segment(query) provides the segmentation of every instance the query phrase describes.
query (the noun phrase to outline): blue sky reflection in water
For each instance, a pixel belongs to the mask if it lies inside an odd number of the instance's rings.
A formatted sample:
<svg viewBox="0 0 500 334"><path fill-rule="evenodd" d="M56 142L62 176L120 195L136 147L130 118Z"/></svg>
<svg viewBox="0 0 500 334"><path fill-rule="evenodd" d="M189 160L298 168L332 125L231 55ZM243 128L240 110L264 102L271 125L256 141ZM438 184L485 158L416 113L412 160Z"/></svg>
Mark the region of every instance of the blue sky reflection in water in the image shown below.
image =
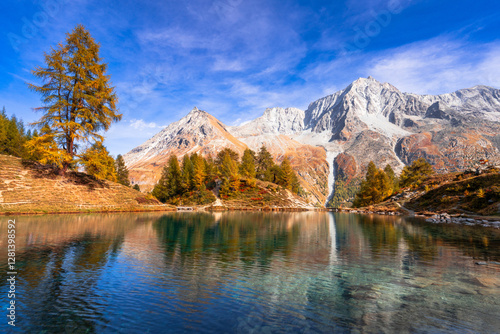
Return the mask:
<svg viewBox="0 0 500 334"><path fill-rule="evenodd" d="M500 265L493 262L500 262L500 231L495 229L434 225L402 218L307 212L303 213L199 213L79 215L37 217L17 216L18 301L19 305L18 331L27 333L48 332L128 333L199 332L213 333L284 332L384 332L388 333L429 332L449 333L466 332L492 333L500 328ZM476 261L487 261L489 265L477 266ZM5 305L7 295L1 294L1 304ZM0 254L2 265L6 254ZM0 223L0 228L5 228L5 220ZM7 271L1 267L2 277Z"/></svg>

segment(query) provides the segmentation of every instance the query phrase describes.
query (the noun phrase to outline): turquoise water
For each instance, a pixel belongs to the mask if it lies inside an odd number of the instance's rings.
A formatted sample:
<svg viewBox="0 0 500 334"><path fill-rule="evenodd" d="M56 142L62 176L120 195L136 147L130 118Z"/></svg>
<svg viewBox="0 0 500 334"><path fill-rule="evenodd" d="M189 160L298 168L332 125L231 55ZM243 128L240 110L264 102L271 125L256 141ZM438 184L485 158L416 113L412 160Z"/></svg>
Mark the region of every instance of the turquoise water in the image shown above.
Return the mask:
<svg viewBox="0 0 500 334"><path fill-rule="evenodd" d="M2 235L6 234L8 219L16 218L17 271L16 302L18 306L15 332L34 333L284 333L500 333L500 233L498 229L428 224L422 221L396 217L351 215L319 212L285 213L181 213L78 215L0 217ZM6 282L7 251L0 253L0 272L2 282ZM5 315L8 301L6 292L0 294L0 301ZM3 314L0 330L11 331ZM0 249L7 249L5 236L0 243ZM8 291L7 283L2 283L2 291Z"/></svg>

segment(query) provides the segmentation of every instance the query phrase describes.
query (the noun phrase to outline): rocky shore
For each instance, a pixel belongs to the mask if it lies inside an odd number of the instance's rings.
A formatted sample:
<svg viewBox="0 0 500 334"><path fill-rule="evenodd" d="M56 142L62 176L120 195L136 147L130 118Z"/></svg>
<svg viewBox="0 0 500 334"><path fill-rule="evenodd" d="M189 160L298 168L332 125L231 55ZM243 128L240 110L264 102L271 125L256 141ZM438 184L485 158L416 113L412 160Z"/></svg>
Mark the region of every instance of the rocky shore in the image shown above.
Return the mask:
<svg viewBox="0 0 500 334"><path fill-rule="evenodd" d="M327 209L327 211L336 212L350 213L363 214L370 214L389 215L404 215L405 213L401 211L392 209L378 209L380 208L375 209L351 208L336 208L332 209Z"/></svg>
<svg viewBox="0 0 500 334"><path fill-rule="evenodd" d="M499 229L500 227L500 217L496 220L493 219L475 218L460 216L452 216L446 213L441 214L436 214L426 219L426 223L427 222L438 224L458 224L470 226L477 226L477 225L485 227L493 227Z"/></svg>

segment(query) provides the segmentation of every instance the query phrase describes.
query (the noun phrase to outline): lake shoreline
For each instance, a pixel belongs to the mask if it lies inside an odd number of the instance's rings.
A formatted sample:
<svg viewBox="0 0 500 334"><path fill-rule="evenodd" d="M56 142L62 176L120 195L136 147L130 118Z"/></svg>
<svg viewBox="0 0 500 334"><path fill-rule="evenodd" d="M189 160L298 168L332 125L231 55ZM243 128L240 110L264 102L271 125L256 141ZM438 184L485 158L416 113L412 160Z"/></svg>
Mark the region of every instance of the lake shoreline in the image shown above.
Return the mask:
<svg viewBox="0 0 500 334"><path fill-rule="evenodd" d="M173 212L178 211L174 208L166 207L165 208L151 209L142 209L144 208L136 209L112 210L90 210L82 211L75 210L63 211L46 211L42 212L38 211L39 212L27 211L8 211L0 212L0 216L28 215L34 215L32 216L41 215L48 215L71 214L79 214L102 213L134 213L157 212Z"/></svg>
<svg viewBox="0 0 500 334"><path fill-rule="evenodd" d="M237 207L215 206L198 206L184 207L163 206L151 208L132 208L120 210L121 209L72 210L56 211L58 210L36 211L4 211L0 212L0 216L12 216L21 215L26 216L49 215L72 214L111 213L136 213L159 212L233 212L239 211L256 212L304 212L308 211L315 212L328 212L347 213L367 215L403 216L421 218L429 223L440 224L450 224L487 227L500 228L500 217L468 215L463 214L457 215L458 214L451 215L447 213L425 212L416 212L403 208L396 210L384 210L345 208L328 208L306 207Z"/></svg>

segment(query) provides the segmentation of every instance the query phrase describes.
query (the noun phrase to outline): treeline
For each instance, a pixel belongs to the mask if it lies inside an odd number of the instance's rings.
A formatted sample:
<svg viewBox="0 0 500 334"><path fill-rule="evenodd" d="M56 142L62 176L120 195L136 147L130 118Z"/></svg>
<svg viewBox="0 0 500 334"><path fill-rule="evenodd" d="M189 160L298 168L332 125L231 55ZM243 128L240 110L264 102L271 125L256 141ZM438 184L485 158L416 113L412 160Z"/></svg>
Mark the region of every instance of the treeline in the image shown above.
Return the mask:
<svg viewBox="0 0 500 334"><path fill-rule="evenodd" d="M33 137L38 135L36 129L33 135L30 129L26 131L23 122L19 120L13 115L9 119L6 113L5 106L0 113L0 154L10 155L23 158L29 158L29 155L25 147L25 143Z"/></svg>
<svg viewBox="0 0 500 334"><path fill-rule="evenodd" d="M432 166L423 158L419 158L410 165L405 166L400 176L396 176L391 166L387 164L384 169L380 169L371 161L368 166L365 178L361 183L360 190L356 193L353 205L355 207L362 207L375 204L381 202L390 196L398 192L402 188L417 188L426 178L434 173Z"/></svg>
<svg viewBox="0 0 500 334"><path fill-rule="evenodd" d="M257 154L249 148L245 150L240 160L238 153L228 148L221 150L214 159L210 156L204 157L195 153L185 155L180 163L175 155L170 156L168 163L163 169L161 178L155 186L152 192L153 196L165 203L178 204L182 197L189 196L194 196L199 204L206 204L216 200L210 190L214 189L224 198L237 197L241 182L245 182L246 185L255 186L257 179L277 184L297 194L304 194L297 177L291 166L287 157L279 165L274 162L271 155L263 145Z"/></svg>

